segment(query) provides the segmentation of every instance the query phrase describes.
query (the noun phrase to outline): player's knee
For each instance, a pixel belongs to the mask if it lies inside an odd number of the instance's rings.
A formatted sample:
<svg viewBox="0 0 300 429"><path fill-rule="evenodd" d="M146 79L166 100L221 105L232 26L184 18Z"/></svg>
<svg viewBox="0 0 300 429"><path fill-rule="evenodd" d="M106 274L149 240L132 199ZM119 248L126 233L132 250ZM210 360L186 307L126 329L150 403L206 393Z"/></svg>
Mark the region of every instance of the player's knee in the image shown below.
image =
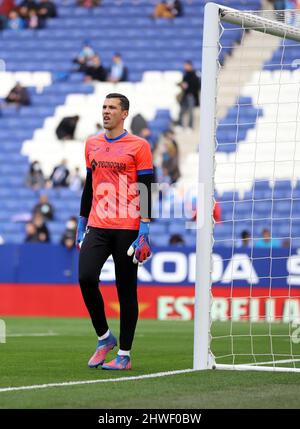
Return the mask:
<svg viewBox="0 0 300 429"><path fill-rule="evenodd" d="M83 288L88 287L90 288L92 284L95 284L97 288L98 286L98 279L97 275L93 275L93 274L87 271L83 271L79 273L79 283L82 289Z"/></svg>

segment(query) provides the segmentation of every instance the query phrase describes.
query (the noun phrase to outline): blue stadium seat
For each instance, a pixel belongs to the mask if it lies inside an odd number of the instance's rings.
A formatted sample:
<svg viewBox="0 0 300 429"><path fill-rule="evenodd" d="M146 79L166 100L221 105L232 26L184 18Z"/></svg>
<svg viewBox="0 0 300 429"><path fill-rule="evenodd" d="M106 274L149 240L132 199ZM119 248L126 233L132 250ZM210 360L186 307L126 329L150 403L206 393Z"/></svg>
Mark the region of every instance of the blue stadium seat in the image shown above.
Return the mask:
<svg viewBox="0 0 300 429"><path fill-rule="evenodd" d="M278 218L285 219L290 217L292 206L292 201L290 200L276 200L274 201L273 202L273 211L272 215L274 218Z"/></svg>
<svg viewBox="0 0 300 429"><path fill-rule="evenodd" d="M169 234L159 234L161 235L151 236L151 241L154 246L158 246L159 247L164 246L168 246L169 242L169 238L170 238Z"/></svg>
<svg viewBox="0 0 300 429"><path fill-rule="evenodd" d="M215 242L219 242L218 241L222 242L226 240L229 240L233 238L233 223L231 222L223 222L225 223L221 224L215 226L213 231L213 235Z"/></svg>
<svg viewBox="0 0 300 429"><path fill-rule="evenodd" d="M35 117L39 118L39 117L43 118L51 116L54 114L55 107L53 106L49 106L43 105L41 106L35 106L23 108L20 109L20 116L25 117Z"/></svg>
<svg viewBox="0 0 300 429"><path fill-rule="evenodd" d="M183 237L184 241L184 242L186 246L195 248L196 246L196 235L186 235Z"/></svg>
<svg viewBox="0 0 300 429"><path fill-rule="evenodd" d="M4 163L6 164L1 163L0 166L1 174L5 175L6 177L17 176L15 175L20 175L24 178L28 171L28 166L27 164L17 163Z"/></svg>
<svg viewBox="0 0 300 429"><path fill-rule="evenodd" d="M291 237L296 238L300 238L300 220L299 218L297 219L292 219L291 230Z"/></svg>
<svg viewBox="0 0 300 429"><path fill-rule="evenodd" d="M291 217L294 218L298 218L299 220L300 216L300 199L296 200L293 200L291 213Z"/></svg>
<svg viewBox="0 0 300 429"><path fill-rule="evenodd" d="M12 176L0 176L0 186L13 188L16 187L23 186L25 181L25 177L20 175L14 175Z"/></svg>
<svg viewBox="0 0 300 429"><path fill-rule="evenodd" d="M24 233L24 224L22 223L3 222L2 222L0 222L0 231L1 235L9 233L15 233L19 234L20 233Z"/></svg>
<svg viewBox="0 0 300 429"><path fill-rule="evenodd" d="M263 200L261 201L254 201L253 206L253 218L256 219L262 219L271 218L272 214L272 200ZM252 213L250 211L250 218L252 217Z"/></svg>
<svg viewBox="0 0 300 429"><path fill-rule="evenodd" d="M64 223L58 222L50 221L46 223L48 224L47 225L52 238L53 233L54 234L57 234L61 236L62 236L65 229L65 227Z"/></svg>
<svg viewBox="0 0 300 429"><path fill-rule="evenodd" d="M294 238L292 237L290 241L291 242L291 246L298 249L300 248L300 238Z"/></svg>
<svg viewBox="0 0 300 429"><path fill-rule="evenodd" d="M240 200L242 201L237 201L233 203L234 217L234 219L250 219L252 215L253 207L253 203L254 202L245 200L246 201Z"/></svg>
<svg viewBox="0 0 300 429"><path fill-rule="evenodd" d="M169 233L170 235L177 234L184 235L187 231L186 226L184 222L178 222L174 221L170 223L169 228Z"/></svg>
<svg viewBox="0 0 300 429"><path fill-rule="evenodd" d="M253 186L254 190L254 194L256 191L270 189L270 185L269 180L259 180L261 181L256 181Z"/></svg>
<svg viewBox="0 0 300 429"><path fill-rule="evenodd" d="M8 233L5 233L3 236L4 241L7 243L20 244L24 242L25 238L25 233L19 233L12 232Z"/></svg>
<svg viewBox="0 0 300 429"><path fill-rule="evenodd" d="M154 235L166 234L167 233L167 229L165 224L157 222L152 222L151 225L151 236Z"/></svg>

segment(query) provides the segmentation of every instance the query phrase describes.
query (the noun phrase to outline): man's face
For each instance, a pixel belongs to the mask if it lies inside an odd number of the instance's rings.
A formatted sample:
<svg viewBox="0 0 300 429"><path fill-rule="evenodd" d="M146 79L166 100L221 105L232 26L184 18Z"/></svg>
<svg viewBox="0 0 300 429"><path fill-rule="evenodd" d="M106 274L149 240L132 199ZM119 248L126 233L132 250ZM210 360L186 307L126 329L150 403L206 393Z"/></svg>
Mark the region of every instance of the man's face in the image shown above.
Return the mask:
<svg viewBox="0 0 300 429"><path fill-rule="evenodd" d="M128 111L124 110L122 110L120 102L120 99L116 98L111 98L107 99L107 97L104 102L102 111L103 125L105 129L110 130L116 128L122 124L128 115Z"/></svg>
<svg viewBox="0 0 300 429"><path fill-rule="evenodd" d="M188 71L192 71L193 68L191 64L189 63L184 63L184 70L188 72Z"/></svg>

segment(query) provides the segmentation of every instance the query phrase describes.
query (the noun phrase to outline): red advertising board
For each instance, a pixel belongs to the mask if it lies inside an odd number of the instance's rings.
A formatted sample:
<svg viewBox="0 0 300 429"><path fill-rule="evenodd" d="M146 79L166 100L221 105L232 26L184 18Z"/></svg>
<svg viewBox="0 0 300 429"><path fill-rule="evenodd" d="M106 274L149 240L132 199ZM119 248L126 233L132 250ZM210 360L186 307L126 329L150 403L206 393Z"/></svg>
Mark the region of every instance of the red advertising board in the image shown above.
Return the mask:
<svg viewBox="0 0 300 429"><path fill-rule="evenodd" d="M271 289L260 287L253 289L249 287L238 287L214 286L213 291L213 299L211 313L213 320L248 320L250 315L252 321L260 321L264 320L289 322L300 318L300 289L276 288ZM88 317L78 285L18 284L0 284L0 316L39 316L62 317ZM139 286L138 292L139 296L139 314L141 319L178 320L192 320L194 313L194 288L190 286L147 286ZM119 315L119 306L115 286L104 285L100 287L104 298L107 317L116 319Z"/></svg>

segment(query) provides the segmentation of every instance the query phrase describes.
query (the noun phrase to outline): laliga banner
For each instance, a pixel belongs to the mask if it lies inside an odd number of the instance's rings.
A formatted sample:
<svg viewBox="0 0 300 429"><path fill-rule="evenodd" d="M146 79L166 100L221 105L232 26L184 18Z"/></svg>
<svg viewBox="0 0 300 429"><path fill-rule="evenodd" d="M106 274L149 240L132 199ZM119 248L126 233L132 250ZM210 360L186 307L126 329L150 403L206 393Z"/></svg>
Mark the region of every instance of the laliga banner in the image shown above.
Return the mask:
<svg viewBox="0 0 300 429"><path fill-rule="evenodd" d="M289 249L238 249L216 248L212 256L212 293L213 297L211 312L212 320L231 320L238 321L250 319L254 322L266 320L270 322L281 321L286 323L300 320L300 253L295 248L290 255ZM156 253L147 265L139 268L139 280L141 284L158 285L153 288L140 287L140 314L144 317L152 317L162 320L192 320L194 315L194 289L196 269L196 254L185 249L175 250L165 249ZM102 283L111 282L114 278L114 266L112 261L107 261L101 276Z"/></svg>
<svg viewBox="0 0 300 429"><path fill-rule="evenodd" d="M232 320L237 321L248 320L250 316L252 321L267 321L298 322L300 318L300 251L293 249L291 253L286 249L239 249L215 248L212 259L212 292L213 296L211 314L213 320ZM82 298L77 279L77 270L78 252L67 252L61 247L42 244L7 248L0 247L1 270L0 275L0 315L82 317L88 317ZM154 249L153 258L138 270L139 285L138 289L140 318L147 318L163 320L191 320L194 316L194 291L196 268L196 256L193 250L186 248L174 248ZM112 260L108 260L102 270L100 288L104 298L107 316L117 318L120 312L114 281L114 265ZM32 260L36 261L32 270Z"/></svg>
<svg viewBox="0 0 300 429"><path fill-rule="evenodd" d="M238 248L233 251L229 248L215 248L212 257L212 277L213 285L227 286L232 284L237 286L270 287L284 287L288 288L292 286L300 287L300 252L295 249L289 255L289 249L246 249ZM138 274L140 284L165 285L195 285L196 263L196 253L187 248L167 248L163 249L161 248L155 252L149 262L143 266L139 267ZM104 266L100 278L103 284L114 282L114 263L110 258Z"/></svg>

